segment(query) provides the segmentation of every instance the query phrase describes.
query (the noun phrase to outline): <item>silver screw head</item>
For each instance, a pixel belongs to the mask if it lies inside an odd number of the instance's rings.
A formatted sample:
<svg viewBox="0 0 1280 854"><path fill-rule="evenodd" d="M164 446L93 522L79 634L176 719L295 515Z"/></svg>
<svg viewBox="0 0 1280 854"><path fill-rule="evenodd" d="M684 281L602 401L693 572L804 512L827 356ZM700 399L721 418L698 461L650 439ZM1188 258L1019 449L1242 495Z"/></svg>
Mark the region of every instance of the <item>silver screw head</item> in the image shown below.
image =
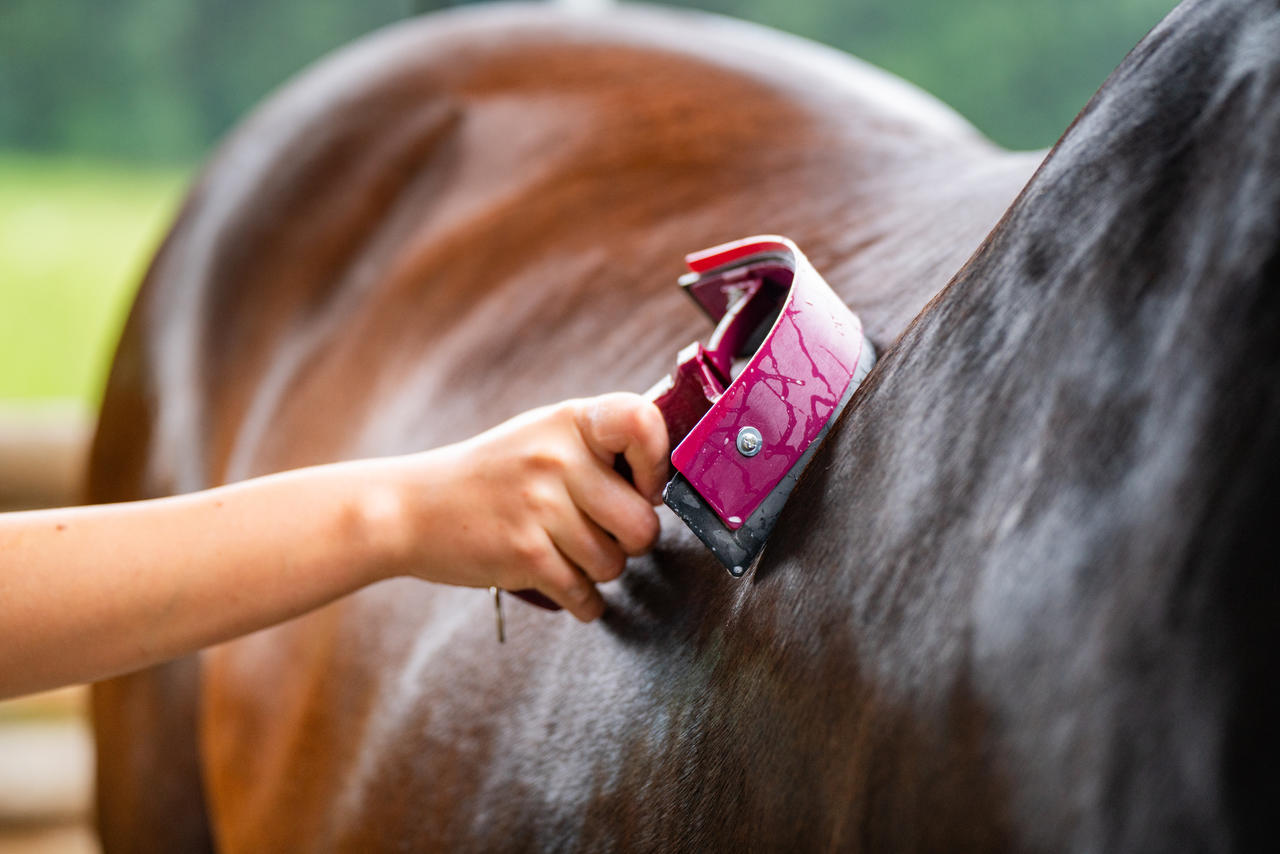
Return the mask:
<svg viewBox="0 0 1280 854"><path fill-rule="evenodd" d="M763 439L761 433L755 427L745 426L739 430L736 440L736 447L740 454L746 457L755 456L761 449L763 445Z"/></svg>

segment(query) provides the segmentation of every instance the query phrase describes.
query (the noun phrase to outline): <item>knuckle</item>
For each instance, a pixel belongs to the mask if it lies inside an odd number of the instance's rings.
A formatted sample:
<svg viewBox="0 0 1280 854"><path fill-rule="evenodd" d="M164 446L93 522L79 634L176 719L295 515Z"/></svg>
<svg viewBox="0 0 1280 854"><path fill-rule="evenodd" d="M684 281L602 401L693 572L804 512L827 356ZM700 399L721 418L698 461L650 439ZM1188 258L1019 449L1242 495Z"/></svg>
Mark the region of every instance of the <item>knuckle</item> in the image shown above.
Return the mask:
<svg viewBox="0 0 1280 854"><path fill-rule="evenodd" d="M633 437L643 435L646 425L646 416L644 410L641 406L633 404L618 408L617 417L620 425L628 435Z"/></svg>
<svg viewBox="0 0 1280 854"><path fill-rule="evenodd" d="M647 512L639 515L628 525L624 535L619 537L619 541L629 555L636 556L646 553L656 541L660 532L660 524L656 514L646 508Z"/></svg>
<svg viewBox="0 0 1280 854"><path fill-rule="evenodd" d="M517 539L512 549L517 562L528 571L538 573L545 567L548 557L547 546L537 538L530 536L526 536Z"/></svg>
<svg viewBox="0 0 1280 854"><path fill-rule="evenodd" d="M632 410L631 415L633 426L639 436L653 436L661 432L665 432L665 422L659 409L652 403L641 398Z"/></svg>
<svg viewBox="0 0 1280 854"><path fill-rule="evenodd" d="M561 580L558 588L567 601L577 604L582 604L590 600L591 589L587 581L574 573L567 573L565 577Z"/></svg>
<svg viewBox="0 0 1280 854"><path fill-rule="evenodd" d="M646 550L645 547L638 538L629 537L625 540L620 540L625 554L631 557L638 557L644 554Z"/></svg>
<svg viewBox="0 0 1280 854"><path fill-rule="evenodd" d="M619 550L616 552L605 557L599 570L600 581L611 581L616 579L621 576L625 568L627 556Z"/></svg>
<svg viewBox="0 0 1280 854"><path fill-rule="evenodd" d="M558 446L551 445L537 448L529 453L526 458L526 466L533 475L560 477L566 472L569 466L568 455Z"/></svg>
<svg viewBox="0 0 1280 854"><path fill-rule="evenodd" d="M595 553L589 563L581 567L588 577L595 582L600 583L611 581L620 576L625 565L626 556L622 550L617 544L610 540L607 545L602 544L595 548Z"/></svg>
<svg viewBox="0 0 1280 854"><path fill-rule="evenodd" d="M655 451L660 444L665 445L667 438L666 425L661 413L656 406L646 401L642 401L642 405L635 407L629 416L631 433L646 452Z"/></svg>
<svg viewBox="0 0 1280 854"><path fill-rule="evenodd" d="M580 420L583 410L583 401L575 399L563 401L548 408L548 420L555 425L559 426L576 424Z"/></svg>
<svg viewBox="0 0 1280 854"><path fill-rule="evenodd" d="M543 520L553 514L559 502L556 490L550 483L542 479L538 479L522 487L521 496L525 509L532 514L534 519Z"/></svg>

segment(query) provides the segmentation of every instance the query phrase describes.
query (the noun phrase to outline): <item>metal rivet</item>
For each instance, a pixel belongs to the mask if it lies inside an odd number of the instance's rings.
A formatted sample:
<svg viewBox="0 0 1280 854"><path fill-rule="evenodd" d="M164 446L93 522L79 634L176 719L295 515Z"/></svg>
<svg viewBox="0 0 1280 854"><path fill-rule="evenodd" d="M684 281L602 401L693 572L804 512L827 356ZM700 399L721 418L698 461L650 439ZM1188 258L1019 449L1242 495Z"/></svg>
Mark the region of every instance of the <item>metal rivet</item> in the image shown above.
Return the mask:
<svg viewBox="0 0 1280 854"><path fill-rule="evenodd" d="M745 426L738 431L736 442L736 446L739 453L746 457L751 457L757 454L763 446L763 439L761 433L755 427Z"/></svg>

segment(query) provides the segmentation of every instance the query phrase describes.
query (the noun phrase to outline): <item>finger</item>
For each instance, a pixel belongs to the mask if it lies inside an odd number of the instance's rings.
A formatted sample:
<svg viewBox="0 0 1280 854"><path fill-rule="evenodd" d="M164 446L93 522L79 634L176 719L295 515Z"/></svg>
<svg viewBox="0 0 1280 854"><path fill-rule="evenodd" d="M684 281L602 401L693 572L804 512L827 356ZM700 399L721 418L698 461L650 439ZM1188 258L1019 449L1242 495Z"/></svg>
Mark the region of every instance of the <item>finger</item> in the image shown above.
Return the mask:
<svg viewBox="0 0 1280 854"><path fill-rule="evenodd" d="M564 556L594 582L600 583L614 580L622 573L626 560L622 547L603 529L577 508L573 507L570 513L558 520L549 531L552 541Z"/></svg>
<svg viewBox="0 0 1280 854"><path fill-rule="evenodd" d="M665 481L669 463L669 438L661 413L654 404L639 395L627 393L614 393L580 401L575 408L575 418L579 431L593 454L603 462L611 465L616 455L622 454L631 469L636 489L654 504L661 500L661 491Z"/></svg>
<svg viewBox="0 0 1280 854"><path fill-rule="evenodd" d="M605 605L603 599L592 583L560 553L553 543L548 540L546 548L541 550L541 556L531 569L533 573L532 586L583 622L590 622L603 614Z"/></svg>
<svg viewBox="0 0 1280 854"><path fill-rule="evenodd" d="M609 466L595 458L589 464L574 468L565 483L570 497L580 512L615 539L627 555L637 556L647 552L657 538L660 528L657 516L649 502Z"/></svg>

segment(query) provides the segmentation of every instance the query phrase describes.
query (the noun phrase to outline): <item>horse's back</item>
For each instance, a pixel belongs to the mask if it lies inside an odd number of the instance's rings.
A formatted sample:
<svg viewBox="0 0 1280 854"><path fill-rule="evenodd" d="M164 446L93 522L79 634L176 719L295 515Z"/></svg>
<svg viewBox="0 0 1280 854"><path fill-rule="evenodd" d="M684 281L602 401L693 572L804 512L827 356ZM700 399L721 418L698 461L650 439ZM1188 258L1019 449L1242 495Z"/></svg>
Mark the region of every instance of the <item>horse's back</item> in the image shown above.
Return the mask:
<svg viewBox="0 0 1280 854"><path fill-rule="evenodd" d="M888 76L810 44L705 16L639 10L596 19L509 8L452 14L401 26L350 48L276 95L229 139L205 173L149 273L122 344L104 408L94 475L99 497L162 494L324 460L421 449L464 437L535 404L617 388L640 390L668 370L675 350L702 334L701 320L672 286L683 252L755 231L792 235L865 319L878 345L888 345L993 225L1036 161L998 153L943 107ZM214 837L228 850L282 847L595 847L614 843L752 841L750 823L672 820L682 803L628 804L624 796L676 758L692 721L662 721L653 697L690 702L697 680L660 689L655 681L680 680L690 644L705 648L712 619L696 602L723 581L669 518L659 551L668 568L699 567L675 592L670 571L635 571L611 618L590 628L513 604L507 645L497 646L485 596L405 581L383 584L298 621L216 649L203 658L199 755L208 797L188 778L183 803L207 802ZM104 814L119 815L147 785L138 767L110 759L147 753L154 768L170 757L195 758L192 684L172 696L147 697L143 684L116 683L102 724ZM145 747L130 728L169 706L187 710ZM157 818L142 811L111 831L119 845ZM685 782L687 792L730 785L715 775ZM815 815L814 842L831 832Z"/></svg>

